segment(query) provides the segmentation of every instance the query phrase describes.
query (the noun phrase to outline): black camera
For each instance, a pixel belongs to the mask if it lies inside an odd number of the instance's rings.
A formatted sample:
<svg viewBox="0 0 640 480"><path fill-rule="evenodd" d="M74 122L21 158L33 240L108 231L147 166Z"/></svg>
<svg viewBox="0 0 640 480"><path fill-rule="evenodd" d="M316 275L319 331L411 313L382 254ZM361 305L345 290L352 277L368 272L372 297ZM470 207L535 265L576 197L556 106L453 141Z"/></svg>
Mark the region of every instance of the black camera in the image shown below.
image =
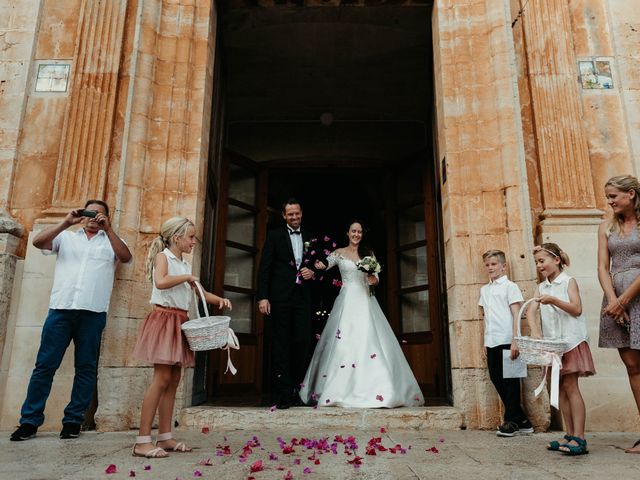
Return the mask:
<svg viewBox="0 0 640 480"><path fill-rule="evenodd" d="M93 210L82 209L78 211L78 212L80 216L85 217L95 218L98 212Z"/></svg>

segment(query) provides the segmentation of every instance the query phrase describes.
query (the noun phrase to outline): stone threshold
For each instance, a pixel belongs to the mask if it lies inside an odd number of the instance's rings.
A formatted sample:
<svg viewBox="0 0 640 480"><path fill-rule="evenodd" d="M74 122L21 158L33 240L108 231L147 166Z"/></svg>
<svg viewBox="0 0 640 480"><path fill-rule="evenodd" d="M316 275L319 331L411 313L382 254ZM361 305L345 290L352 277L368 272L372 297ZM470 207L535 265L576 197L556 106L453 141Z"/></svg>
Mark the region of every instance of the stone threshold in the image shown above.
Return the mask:
<svg viewBox="0 0 640 480"><path fill-rule="evenodd" d="M397 430L457 430L463 427L464 419L461 411L457 408L448 406L428 407L407 407L391 409L363 409L328 407L324 408L294 407L284 410L271 411L268 407L232 407L199 406L182 408L177 418L179 426L196 430L206 426L213 430L255 429L284 428L357 428L365 430L376 430L382 427Z"/></svg>

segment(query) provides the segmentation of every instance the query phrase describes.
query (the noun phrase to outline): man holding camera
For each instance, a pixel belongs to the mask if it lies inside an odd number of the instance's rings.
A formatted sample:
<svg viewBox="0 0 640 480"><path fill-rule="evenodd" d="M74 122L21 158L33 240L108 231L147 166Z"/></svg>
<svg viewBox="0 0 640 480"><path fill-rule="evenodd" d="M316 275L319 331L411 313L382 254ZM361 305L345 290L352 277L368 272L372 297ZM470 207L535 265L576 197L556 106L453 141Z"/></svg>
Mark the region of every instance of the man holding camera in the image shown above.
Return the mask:
<svg viewBox="0 0 640 480"><path fill-rule="evenodd" d="M128 247L111 228L107 203L99 200L88 200L84 208L70 211L61 223L42 230L34 236L32 243L46 254L57 254L48 314L43 325L40 345L21 413L20 426L11 436L11 441L21 441L35 436L38 428L44 421L44 411L55 373L62 361L66 349L73 339L75 352L74 362L75 372L70 402L65 408L61 438L78 438L84 414L92 399L97 375L97 360L101 336L106 322L106 314L110 299L117 261L128 263L132 257ZM74 232L66 230L77 223L83 227Z"/></svg>

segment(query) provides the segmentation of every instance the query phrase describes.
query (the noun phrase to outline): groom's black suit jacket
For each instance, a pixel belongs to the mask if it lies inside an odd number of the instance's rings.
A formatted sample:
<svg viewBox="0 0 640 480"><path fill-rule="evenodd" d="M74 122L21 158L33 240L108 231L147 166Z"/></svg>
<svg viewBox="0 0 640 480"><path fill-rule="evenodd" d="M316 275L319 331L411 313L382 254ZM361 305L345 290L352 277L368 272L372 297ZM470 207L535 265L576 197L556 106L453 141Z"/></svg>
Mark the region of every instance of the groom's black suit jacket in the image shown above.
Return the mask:
<svg viewBox="0 0 640 480"><path fill-rule="evenodd" d="M295 289L301 289L305 300L310 301L311 296L310 287L311 282L302 280L302 284L296 284L296 277L297 271L289 230L285 225L268 232L263 251L258 273L257 300L269 299L270 303L290 301ZM312 234L301 227L301 232L303 244L311 240ZM313 270L313 265L307 265L303 263L301 267L305 266Z"/></svg>

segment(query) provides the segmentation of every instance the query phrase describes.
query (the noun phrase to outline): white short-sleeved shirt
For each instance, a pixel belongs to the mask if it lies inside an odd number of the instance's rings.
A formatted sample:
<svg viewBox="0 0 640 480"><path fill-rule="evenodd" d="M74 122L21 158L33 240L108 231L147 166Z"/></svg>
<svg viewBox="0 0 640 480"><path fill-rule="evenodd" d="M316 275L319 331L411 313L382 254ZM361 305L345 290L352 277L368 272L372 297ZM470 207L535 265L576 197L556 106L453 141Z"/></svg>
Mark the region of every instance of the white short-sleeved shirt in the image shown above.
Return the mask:
<svg viewBox="0 0 640 480"><path fill-rule="evenodd" d="M523 301L522 293L517 285L508 279L506 275L504 275L482 287L480 291L480 296L478 305L483 308L485 325L484 332L484 346L491 347L511 343L513 336L513 319L510 307L513 304Z"/></svg>
<svg viewBox="0 0 640 480"><path fill-rule="evenodd" d="M106 312L108 308L112 291L117 258L106 233L102 229L89 240L85 232L82 228L74 232L66 230L54 237L52 250L41 250L44 255L58 254L55 266L53 287L50 298L49 308L54 309L87 310L97 312Z"/></svg>
<svg viewBox="0 0 640 480"><path fill-rule="evenodd" d="M181 283L171 288L165 289L157 289L154 278L150 303L171 308L177 308L183 310L188 311L193 295L191 286L186 282ZM166 247L161 253L167 257L168 267L168 275L174 276L179 275L191 275L192 269L191 265L187 262L178 258Z"/></svg>
<svg viewBox="0 0 640 480"><path fill-rule="evenodd" d="M571 315L563 310L552 305L546 305L540 304L540 311L542 323L543 336L549 338L560 338L570 344L570 350L584 341L589 341L585 316L582 314L577 317ZM562 272L551 282L546 279L538 285L539 295L548 295L556 297L564 301L569 302L569 295L568 293L569 283L572 278L566 272Z"/></svg>

